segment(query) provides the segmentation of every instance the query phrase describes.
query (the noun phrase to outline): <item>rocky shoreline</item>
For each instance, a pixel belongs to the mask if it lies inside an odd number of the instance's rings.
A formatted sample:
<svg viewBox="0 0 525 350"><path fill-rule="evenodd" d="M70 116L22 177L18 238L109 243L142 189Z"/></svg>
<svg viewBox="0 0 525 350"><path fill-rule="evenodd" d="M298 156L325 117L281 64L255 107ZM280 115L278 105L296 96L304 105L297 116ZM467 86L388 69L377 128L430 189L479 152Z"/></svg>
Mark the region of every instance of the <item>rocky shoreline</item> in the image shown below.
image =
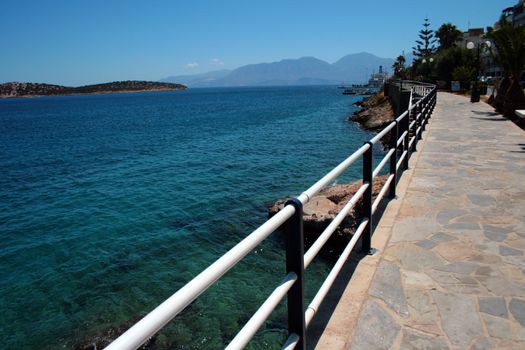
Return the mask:
<svg viewBox="0 0 525 350"><path fill-rule="evenodd" d="M303 208L303 216L305 239L307 245L315 240L330 223L362 184L361 180L352 183L337 185L324 189L311 199ZM377 132L381 130L395 119L395 113L390 99L380 92L354 104L362 108L347 119L350 122L356 122L365 130ZM353 234L362 216L362 200L360 200L347 216L335 233L332 239L335 246L340 239L346 239ZM373 199L377 196L389 176L385 175L376 177L373 184ZM287 199L280 199L268 208L269 218L283 208ZM390 142L389 134L381 140L384 147L388 147Z"/></svg>
<svg viewBox="0 0 525 350"><path fill-rule="evenodd" d="M383 92L378 92L378 93L368 97L354 104L362 108L358 111L354 112L352 116L348 117L348 121L358 123L363 129L371 131L378 132L392 122L395 118L394 108L389 97L385 96ZM385 135L381 141L384 146L388 146L390 141L389 135Z"/></svg>

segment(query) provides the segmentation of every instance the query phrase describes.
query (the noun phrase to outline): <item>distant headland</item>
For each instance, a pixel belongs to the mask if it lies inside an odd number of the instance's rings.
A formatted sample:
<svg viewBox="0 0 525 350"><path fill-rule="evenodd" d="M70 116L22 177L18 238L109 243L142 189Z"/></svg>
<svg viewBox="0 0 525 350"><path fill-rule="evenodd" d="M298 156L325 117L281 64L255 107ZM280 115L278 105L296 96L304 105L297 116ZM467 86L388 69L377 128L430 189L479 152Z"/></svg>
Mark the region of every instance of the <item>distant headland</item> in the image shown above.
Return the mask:
<svg viewBox="0 0 525 350"><path fill-rule="evenodd" d="M27 83L11 82L0 84L0 98L25 97L59 95L86 94L118 93L127 92L156 91L171 90L184 90L188 88L184 85L164 82L138 81L117 81L107 83L75 87L38 83Z"/></svg>

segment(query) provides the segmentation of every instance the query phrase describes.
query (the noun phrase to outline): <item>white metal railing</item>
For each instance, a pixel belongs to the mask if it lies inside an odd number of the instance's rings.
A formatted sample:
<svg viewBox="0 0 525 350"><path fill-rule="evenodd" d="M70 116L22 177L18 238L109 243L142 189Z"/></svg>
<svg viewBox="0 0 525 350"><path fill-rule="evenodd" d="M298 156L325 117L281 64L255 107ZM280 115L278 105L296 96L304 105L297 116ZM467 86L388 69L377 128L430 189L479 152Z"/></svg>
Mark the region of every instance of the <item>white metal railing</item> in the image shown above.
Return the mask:
<svg viewBox="0 0 525 350"><path fill-rule="evenodd" d="M294 200L288 203L275 215L263 224L129 329L108 346L107 350L126 349L136 349L157 333L164 326L272 233L286 223L286 239L297 244L296 238L301 242L292 249L287 246L287 266L289 261L299 262L299 267L294 270L289 268L287 274L265 301L229 344L226 349L241 349L246 346L283 298L288 294L289 319L299 317L294 326L289 326L289 336L281 349L293 349L300 343L304 350L304 333L357 242L361 238L364 251L369 251L372 228L372 219L381 201L388 191L394 197L399 169L408 167L408 159L434 107L436 100L436 90L435 86L413 82L402 82L411 88L409 108L380 132ZM302 207L309 202L314 195L331 183L350 166L363 156L363 183L355 193L321 234L306 253L303 252ZM348 214L361 199L363 202L364 214L354 234L315 296L304 313L290 314L291 303L304 311L303 301L292 298L297 290L302 292L303 284L302 278L303 273ZM372 158L373 146L389 133L391 136L390 149L374 170L372 167ZM373 202L372 200L373 181L390 160L390 174ZM412 103L412 95L421 97L417 102ZM295 219L296 225L289 224Z"/></svg>

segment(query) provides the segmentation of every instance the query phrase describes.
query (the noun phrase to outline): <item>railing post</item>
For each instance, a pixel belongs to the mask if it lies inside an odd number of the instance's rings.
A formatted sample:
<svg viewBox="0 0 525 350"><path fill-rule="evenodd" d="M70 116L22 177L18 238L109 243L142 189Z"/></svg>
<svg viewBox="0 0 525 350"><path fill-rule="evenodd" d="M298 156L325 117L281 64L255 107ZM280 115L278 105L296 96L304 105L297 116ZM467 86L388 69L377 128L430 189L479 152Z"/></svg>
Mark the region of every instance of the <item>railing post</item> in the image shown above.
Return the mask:
<svg viewBox="0 0 525 350"><path fill-rule="evenodd" d="M425 99L425 103L423 107L423 116L421 124L421 130L420 134L422 138L422 135L423 131L425 131L427 122L429 108L429 104L430 98L429 100L428 95Z"/></svg>
<svg viewBox="0 0 525 350"><path fill-rule="evenodd" d="M362 251L368 255L371 251L371 245L372 223L372 206L373 184L373 166L372 162L373 156L373 143L369 141L364 143L370 146L368 150L364 153L363 158L363 183L368 183L369 185L364 194L363 199L363 211L364 217L368 218L368 222L362 234Z"/></svg>
<svg viewBox="0 0 525 350"><path fill-rule="evenodd" d="M396 198L397 172L397 143L399 135L399 125L396 119L395 124L391 131L391 137L390 148L394 150L393 154L391 155L390 162L390 174L393 174L394 176L390 184L389 193L390 198Z"/></svg>
<svg viewBox="0 0 525 350"><path fill-rule="evenodd" d="M409 128L410 122L410 116L413 112L413 108L412 110L410 109L411 105L409 103L409 107L408 112L404 119L403 125L404 125L403 129L404 133L406 130L405 138L403 143L404 147L403 151L407 151L405 158L403 162L403 167L405 170L409 168L409 163L410 149L409 145L410 137L409 132L410 132Z"/></svg>
<svg viewBox="0 0 525 350"><path fill-rule="evenodd" d="M420 116L417 122L416 123L417 127L416 128L417 136L416 134L416 140L421 140L422 138L422 134L424 119L424 104L426 100L424 97L420 102L419 107L419 112ZM418 128L421 127L421 131L419 132L417 132Z"/></svg>
<svg viewBox="0 0 525 350"><path fill-rule="evenodd" d="M300 337L299 342L295 348L301 350L306 350L306 343L305 336L306 332L305 321L304 294L304 245L303 222L303 204L296 198L291 200L287 201L286 205L291 204L295 209L295 214L285 223L286 259L286 273L293 272L297 275L297 280L287 294L288 320L288 328L289 334L295 333Z"/></svg>
<svg viewBox="0 0 525 350"><path fill-rule="evenodd" d="M412 134L414 137L414 141L412 147L412 152L416 152L417 150L417 139L418 139L417 135L418 119L418 115L420 110L421 104L421 100L419 100L417 105L415 106L415 110L413 122L414 121L412 129Z"/></svg>
<svg viewBox="0 0 525 350"><path fill-rule="evenodd" d="M433 91L433 96L432 111L432 113L437 102L437 88L434 88Z"/></svg>

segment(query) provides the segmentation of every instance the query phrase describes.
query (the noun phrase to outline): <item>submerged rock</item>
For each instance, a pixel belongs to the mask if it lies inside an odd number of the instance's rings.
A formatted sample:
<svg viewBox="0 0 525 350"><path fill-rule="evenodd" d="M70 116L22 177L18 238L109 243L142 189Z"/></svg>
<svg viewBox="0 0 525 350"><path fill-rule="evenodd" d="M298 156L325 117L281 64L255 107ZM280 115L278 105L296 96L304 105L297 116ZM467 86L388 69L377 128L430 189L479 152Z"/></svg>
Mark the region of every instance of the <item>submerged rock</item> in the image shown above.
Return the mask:
<svg viewBox="0 0 525 350"><path fill-rule="evenodd" d="M132 326L139 321L143 317L137 317L118 325L111 326L105 329L94 336L88 337L78 343L74 348L76 350L100 350L106 347ZM145 343L137 349L146 350L152 350L157 348L156 343L156 335L155 335Z"/></svg>

